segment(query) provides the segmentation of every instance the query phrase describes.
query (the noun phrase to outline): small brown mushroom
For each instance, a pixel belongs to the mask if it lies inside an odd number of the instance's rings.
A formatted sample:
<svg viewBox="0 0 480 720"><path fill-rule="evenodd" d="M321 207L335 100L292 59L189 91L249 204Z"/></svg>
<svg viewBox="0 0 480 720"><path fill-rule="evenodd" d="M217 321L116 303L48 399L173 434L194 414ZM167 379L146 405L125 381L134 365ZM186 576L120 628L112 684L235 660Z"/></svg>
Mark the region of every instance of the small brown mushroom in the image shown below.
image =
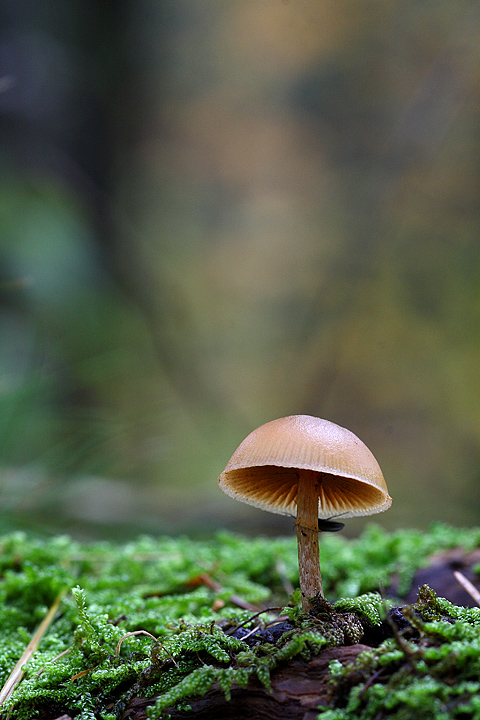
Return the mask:
<svg viewBox="0 0 480 720"><path fill-rule="evenodd" d="M388 509L392 503L380 468L372 453L352 432L329 421L306 415L294 415L268 422L250 433L233 454L219 478L219 484L222 490L235 499L274 513L296 516L300 587L304 609L311 609L309 598L323 594L319 561L318 520L339 516L344 518L374 514Z"/></svg>

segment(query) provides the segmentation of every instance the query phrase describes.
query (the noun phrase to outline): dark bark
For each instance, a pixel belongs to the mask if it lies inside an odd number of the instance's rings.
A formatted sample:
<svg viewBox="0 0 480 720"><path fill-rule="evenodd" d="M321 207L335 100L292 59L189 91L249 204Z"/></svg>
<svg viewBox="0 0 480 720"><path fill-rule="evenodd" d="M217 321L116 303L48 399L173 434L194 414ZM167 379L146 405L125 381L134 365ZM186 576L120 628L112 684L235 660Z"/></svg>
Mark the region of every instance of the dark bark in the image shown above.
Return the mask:
<svg viewBox="0 0 480 720"><path fill-rule="evenodd" d="M469 607L476 607L477 603L462 587L454 576L454 571L458 570L473 584L478 588L479 584L478 575L474 569L480 562L480 548L466 554L462 548L457 548L437 554L431 557L427 566L417 571L413 579L410 591L404 599L406 604L410 604L416 602L419 587L427 583L435 591L438 596L445 598L454 604ZM388 590L388 594L396 595L396 583L395 578L392 585Z"/></svg>

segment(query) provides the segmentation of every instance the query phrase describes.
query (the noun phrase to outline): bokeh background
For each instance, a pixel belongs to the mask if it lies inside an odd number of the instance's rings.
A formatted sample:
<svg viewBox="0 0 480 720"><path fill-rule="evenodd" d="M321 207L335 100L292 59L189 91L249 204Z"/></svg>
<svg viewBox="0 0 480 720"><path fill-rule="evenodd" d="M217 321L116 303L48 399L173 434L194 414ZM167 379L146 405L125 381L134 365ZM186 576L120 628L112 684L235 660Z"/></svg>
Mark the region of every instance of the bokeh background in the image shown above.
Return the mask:
<svg viewBox="0 0 480 720"><path fill-rule="evenodd" d="M130 537L138 532L208 534L220 526L247 532L292 532L292 521L240 505L218 491L217 478L236 446L255 426L281 415L309 412L352 429L372 449L382 468L394 503L377 521L386 527L426 527L435 520L462 525L477 524L480 507L480 240L480 3L464 0L139 0L105 3L100 0L1 0L0 21L0 530L22 527L44 533L67 532L80 537ZM356 534L367 520L352 520L345 532Z"/></svg>

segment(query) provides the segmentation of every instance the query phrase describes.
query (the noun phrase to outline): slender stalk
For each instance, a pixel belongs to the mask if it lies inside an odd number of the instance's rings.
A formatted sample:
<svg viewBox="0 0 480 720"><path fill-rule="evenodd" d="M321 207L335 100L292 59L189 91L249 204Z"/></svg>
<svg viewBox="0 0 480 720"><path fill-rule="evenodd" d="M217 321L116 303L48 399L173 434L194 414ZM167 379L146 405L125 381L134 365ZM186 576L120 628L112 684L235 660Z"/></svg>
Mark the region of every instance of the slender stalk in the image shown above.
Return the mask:
<svg viewBox="0 0 480 720"><path fill-rule="evenodd" d="M310 610L312 606L308 599L319 594L324 598L319 559L318 528L318 503L319 493L318 474L312 471L302 470L299 474L297 497L297 518L296 522L299 566L299 576L303 610Z"/></svg>

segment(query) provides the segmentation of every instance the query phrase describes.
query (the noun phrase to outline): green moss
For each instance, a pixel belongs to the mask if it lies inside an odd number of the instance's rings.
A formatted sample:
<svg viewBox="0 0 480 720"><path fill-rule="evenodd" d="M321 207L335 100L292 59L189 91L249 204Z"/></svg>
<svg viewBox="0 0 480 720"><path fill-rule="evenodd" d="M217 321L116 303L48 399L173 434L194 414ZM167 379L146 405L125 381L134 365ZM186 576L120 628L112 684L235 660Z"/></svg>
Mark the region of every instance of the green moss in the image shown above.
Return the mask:
<svg viewBox="0 0 480 720"><path fill-rule="evenodd" d="M341 598L334 604L337 611L356 613L363 617L365 621L374 626L380 625L385 604L379 593L369 592L355 598Z"/></svg>
<svg viewBox="0 0 480 720"><path fill-rule="evenodd" d="M418 602L404 611L420 635L415 642L405 640L400 634L384 642L380 647L362 654L355 665L344 668L338 663L332 664L332 706L323 709L318 716L320 720L381 720L387 717L392 720L416 718L423 720L480 718L480 704L478 700L480 689L480 637L478 631L478 609L459 608L439 597L425 585L419 592Z"/></svg>
<svg viewBox="0 0 480 720"><path fill-rule="evenodd" d="M248 632L275 615L267 614L248 622L253 612L240 609L237 601L261 606L286 604L285 586L298 584L295 538L249 539L222 532L208 541L142 537L121 546L108 543L79 544L65 537L42 541L18 532L0 539L0 682L2 686L62 587L70 588L55 619L32 659L25 665L25 676L3 708L13 720L30 720L43 708L53 707L80 720L116 718L135 694L152 698L151 718L159 718L171 703L184 703L217 683L228 699L233 682L243 686L253 677L269 689L272 670L294 657L308 658L328 646L358 642L365 628L379 626L385 607L377 592L380 584L387 588L393 576L400 577L400 592L409 590L409 580L431 553L461 544L468 550L480 544L480 531L463 531L436 524L429 534L411 531L388 534L372 525L354 542L338 536L322 536L320 554L327 597L342 599L318 607L316 616L306 616L298 606L286 609L294 625L276 644L266 641L252 647L227 633L242 623ZM401 691L409 692L408 673L420 682L407 701L443 713L438 703L452 703L457 715L480 712L472 689L480 676L478 633L480 610L459 608L425 590L411 616L422 639L420 647L411 642L411 657L394 641L388 641L361 661L354 677L333 666L336 684L348 690L348 706L326 708L321 717L374 717L389 700L391 716L401 718ZM442 672L460 671L460 681L445 690ZM381 669L380 680L363 689L370 676Z"/></svg>

